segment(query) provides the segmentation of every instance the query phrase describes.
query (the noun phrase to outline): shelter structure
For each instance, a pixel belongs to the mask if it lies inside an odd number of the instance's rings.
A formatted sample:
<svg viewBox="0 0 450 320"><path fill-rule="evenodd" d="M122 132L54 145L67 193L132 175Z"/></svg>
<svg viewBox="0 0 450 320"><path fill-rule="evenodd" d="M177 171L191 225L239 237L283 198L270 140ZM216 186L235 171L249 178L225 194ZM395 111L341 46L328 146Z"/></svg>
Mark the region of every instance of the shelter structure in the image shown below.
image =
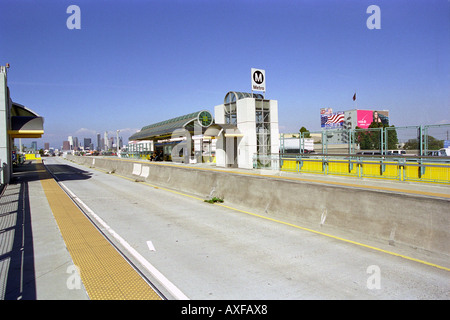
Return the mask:
<svg viewBox="0 0 450 320"><path fill-rule="evenodd" d="M203 157L209 157L213 156L211 148L211 137L204 137L204 133L208 127L212 125L214 121L212 114L206 110L202 110L173 118L146 126L129 138L131 152L138 151L141 153L147 153L149 157L155 157L156 160L183 162L187 163L191 162L201 162ZM145 142L143 144L138 142Z"/></svg>
<svg viewBox="0 0 450 320"><path fill-rule="evenodd" d="M258 161L258 166L277 167L279 163L273 163L273 154L279 155L278 102L275 100L267 100L260 94L231 91L225 95L223 104L214 107L214 117L207 109L146 126L129 138L129 153L138 152L141 156L146 153L149 155L156 154L158 160L192 163L204 162L215 158L216 165L223 167L234 167L250 169L254 167L254 162Z"/></svg>
<svg viewBox="0 0 450 320"><path fill-rule="evenodd" d="M40 116L35 112L28 108L11 100L9 88L7 84L7 71L10 66L0 66L0 160L1 166L0 183L5 184L9 183L13 172L13 163L16 159L17 155L13 147L15 138L40 138L44 132L43 122L44 124L44 118Z"/></svg>

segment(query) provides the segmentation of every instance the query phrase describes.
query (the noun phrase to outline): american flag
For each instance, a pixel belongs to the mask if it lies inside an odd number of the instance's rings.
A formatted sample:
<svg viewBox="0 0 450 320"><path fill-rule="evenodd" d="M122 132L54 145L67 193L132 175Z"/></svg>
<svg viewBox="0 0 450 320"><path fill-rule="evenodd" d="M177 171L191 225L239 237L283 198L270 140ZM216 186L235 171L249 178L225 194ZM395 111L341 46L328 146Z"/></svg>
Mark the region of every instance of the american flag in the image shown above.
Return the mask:
<svg viewBox="0 0 450 320"><path fill-rule="evenodd" d="M337 114L332 114L332 115L327 117L328 119L325 124L335 124L339 123L344 122L344 114L342 113L335 113Z"/></svg>

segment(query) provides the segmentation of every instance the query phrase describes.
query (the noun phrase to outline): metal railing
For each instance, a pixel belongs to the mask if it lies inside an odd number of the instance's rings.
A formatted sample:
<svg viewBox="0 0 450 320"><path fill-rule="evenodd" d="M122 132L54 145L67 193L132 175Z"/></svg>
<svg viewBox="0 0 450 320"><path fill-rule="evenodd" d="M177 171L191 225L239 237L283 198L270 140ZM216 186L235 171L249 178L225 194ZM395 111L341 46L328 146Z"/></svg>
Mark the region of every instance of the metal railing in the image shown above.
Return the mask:
<svg viewBox="0 0 450 320"><path fill-rule="evenodd" d="M445 141L450 141L450 124L442 124L438 125L430 125L410 126L402 127L388 126L376 128L360 129L339 128L335 129L325 129L318 131L300 132L296 134L298 142L298 152L302 153L306 149L304 144L305 138L314 137L315 151L324 154L331 153L338 147L346 153L351 154L368 149L376 150L383 154L388 154L388 150L397 149L402 149L410 153L413 149L418 156L426 156L431 152L444 147ZM290 139L285 139L285 134L280 134L280 147L281 153L289 152L285 146L285 141Z"/></svg>
<svg viewBox="0 0 450 320"><path fill-rule="evenodd" d="M272 154L270 155L253 155L253 166L257 169L275 169L288 172L294 172L313 173L327 175L338 175L355 177L360 178L369 178L384 179L402 181L412 181L450 184L450 157L409 156L371 155L347 154Z"/></svg>

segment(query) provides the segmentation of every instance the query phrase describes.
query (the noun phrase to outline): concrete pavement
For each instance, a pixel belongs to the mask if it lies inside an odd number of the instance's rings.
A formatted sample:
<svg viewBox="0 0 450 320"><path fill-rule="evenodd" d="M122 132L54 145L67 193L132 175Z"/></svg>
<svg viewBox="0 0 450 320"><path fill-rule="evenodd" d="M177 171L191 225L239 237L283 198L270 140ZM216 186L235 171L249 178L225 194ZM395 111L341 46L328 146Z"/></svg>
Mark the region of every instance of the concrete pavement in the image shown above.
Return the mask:
<svg viewBox="0 0 450 320"><path fill-rule="evenodd" d="M60 160L48 162L64 183L95 212L120 234L146 259L156 266L192 299L352 299L356 298L369 299L449 299L448 271L442 270L356 245L271 220L254 216L228 207L231 203L227 201L223 207L206 204L193 193L181 195L147 183L135 183L132 175L127 179L103 171L73 164L73 169ZM89 299L85 289L69 290L73 262L57 226L35 169L31 166L24 166L17 174L15 182L6 188L2 197L2 212L0 216L1 284L3 299ZM366 269L372 265L379 265L382 271L383 290L368 290L366 283L368 276ZM8 245L14 237L29 240L16 245ZM32 227L24 227L25 232L12 234L11 230L27 224ZM14 251L20 254L26 252L21 261L12 259ZM157 251L149 251L148 240L152 240ZM24 281L13 281L12 274L19 274ZM19 222L14 226L5 219L13 217ZM10 203L17 203L16 207L6 208ZM174 176L165 176L166 180L173 180ZM24 218L20 218L18 212L24 212ZM26 267L10 269L22 264Z"/></svg>
<svg viewBox="0 0 450 320"><path fill-rule="evenodd" d="M81 282L79 290L69 290L67 284L73 274L73 262L62 237L42 188L37 167L31 163L16 168L12 182L4 188L0 200L0 299L11 300L85 300L89 298Z"/></svg>
<svg viewBox="0 0 450 320"><path fill-rule="evenodd" d="M70 160L88 167L115 173L123 176L195 195L204 198L216 196L225 199L227 203L243 210L262 214L268 217L299 225L338 236L351 236L352 240L365 242L373 240L388 244L395 250L414 248L415 253L440 253L450 257L450 220L448 214L450 199L450 188L446 185L436 185L425 183L405 183L364 179L344 178L316 175L315 176L275 171L249 170L230 168L218 168L208 164L190 165L111 158L91 157L76 157L70 156Z"/></svg>

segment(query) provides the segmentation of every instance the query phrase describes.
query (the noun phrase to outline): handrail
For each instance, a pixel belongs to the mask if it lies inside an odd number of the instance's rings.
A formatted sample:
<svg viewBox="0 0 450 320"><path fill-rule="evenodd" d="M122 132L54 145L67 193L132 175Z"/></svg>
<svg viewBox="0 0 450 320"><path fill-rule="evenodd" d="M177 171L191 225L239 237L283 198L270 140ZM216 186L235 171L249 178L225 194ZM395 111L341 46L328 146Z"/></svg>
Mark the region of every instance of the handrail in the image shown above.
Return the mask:
<svg viewBox="0 0 450 320"><path fill-rule="evenodd" d="M450 183L450 157L416 156L394 155L370 155L348 154L297 154L289 153L287 154L253 155L254 168L258 168L263 169L268 167L268 162L273 164L269 166L273 169L274 164L279 167L279 171L290 171L320 173L328 175L350 175L350 176L392 179L403 181L409 180L414 181L445 183ZM315 167L308 167L307 163L322 163L321 169L319 166ZM366 165L376 165L380 166L380 171L376 170L372 167L366 167ZM289 165L285 166L286 161L296 163L296 166ZM420 170L411 169L415 167ZM333 167L336 165L340 167Z"/></svg>

